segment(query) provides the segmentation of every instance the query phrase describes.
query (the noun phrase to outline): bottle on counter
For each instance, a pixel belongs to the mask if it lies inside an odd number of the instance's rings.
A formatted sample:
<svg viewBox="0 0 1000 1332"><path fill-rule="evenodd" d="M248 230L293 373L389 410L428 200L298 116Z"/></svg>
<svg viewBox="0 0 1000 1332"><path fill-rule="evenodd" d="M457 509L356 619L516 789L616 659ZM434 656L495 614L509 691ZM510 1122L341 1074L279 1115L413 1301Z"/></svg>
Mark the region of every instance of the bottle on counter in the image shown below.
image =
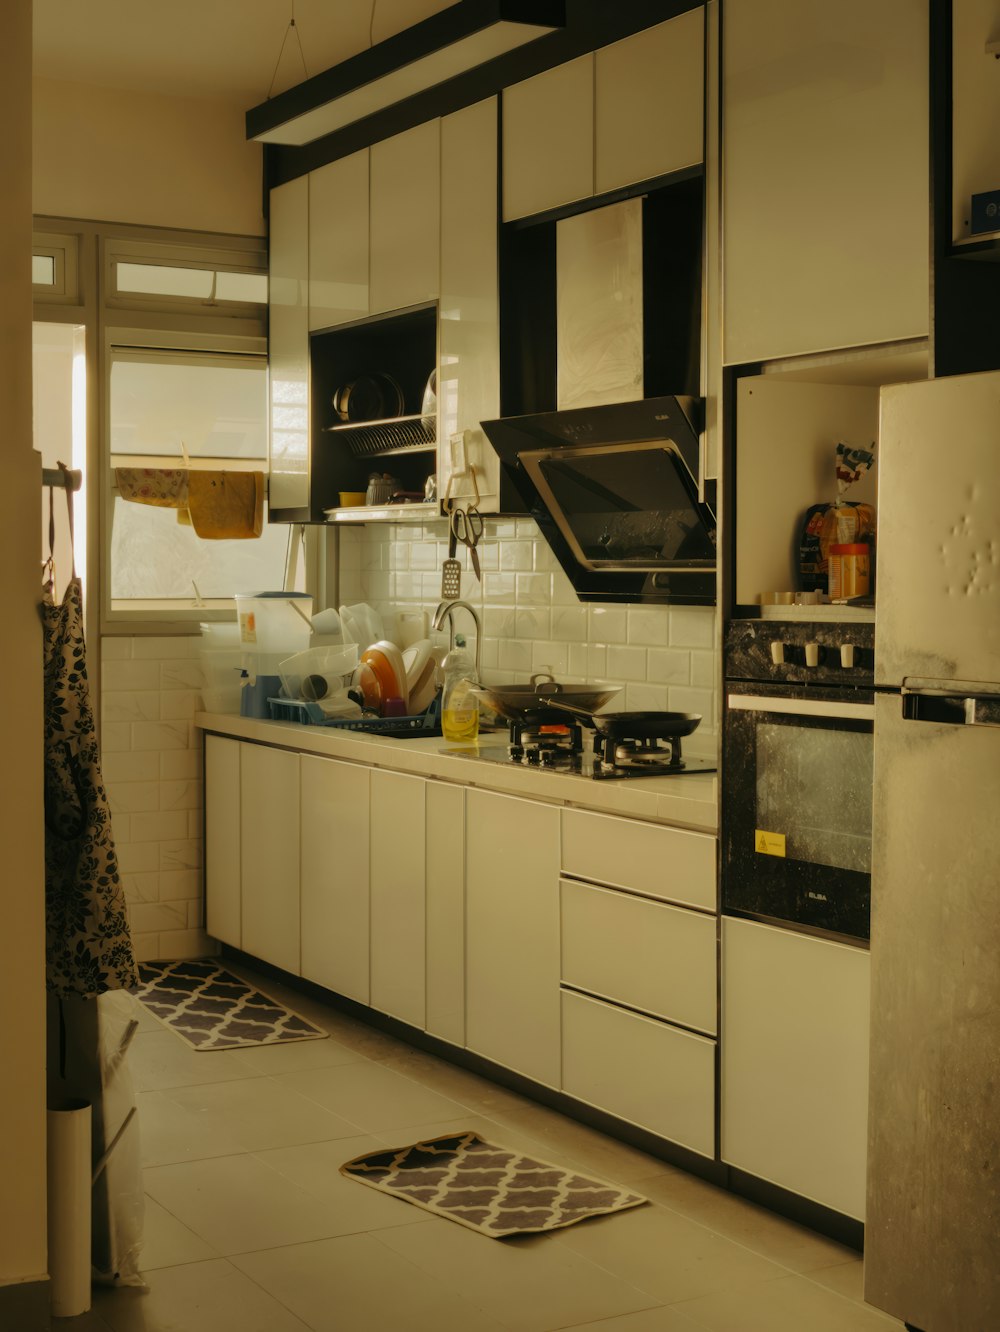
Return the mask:
<svg viewBox="0 0 1000 1332"><path fill-rule="evenodd" d="M479 701L475 691L478 681L473 660L467 649L464 636L456 633L453 648L447 655L442 665L443 682L441 722L443 738L454 743L472 743L477 740L479 727Z"/></svg>

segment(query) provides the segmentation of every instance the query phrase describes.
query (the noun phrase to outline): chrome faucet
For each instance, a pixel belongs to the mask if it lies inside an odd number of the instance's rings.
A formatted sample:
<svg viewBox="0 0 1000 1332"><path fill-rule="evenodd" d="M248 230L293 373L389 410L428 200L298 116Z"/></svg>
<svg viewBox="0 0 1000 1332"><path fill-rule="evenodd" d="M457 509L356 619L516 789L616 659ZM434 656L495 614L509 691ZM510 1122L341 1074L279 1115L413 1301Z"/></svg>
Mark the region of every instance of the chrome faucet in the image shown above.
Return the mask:
<svg viewBox="0 0 1000 1332"><path fill-rule="evenodd" d="M436 631L442 628L446 618L449 622L449 649L454 647L455 632L453 611L460 608L466 610L470 615L475 625L476 638L475 655L475 667L477 679L481 680L481 643L482 639L481 624L478 614L471 604L462 599L439 603L434 613L431 627Z"/></svg>

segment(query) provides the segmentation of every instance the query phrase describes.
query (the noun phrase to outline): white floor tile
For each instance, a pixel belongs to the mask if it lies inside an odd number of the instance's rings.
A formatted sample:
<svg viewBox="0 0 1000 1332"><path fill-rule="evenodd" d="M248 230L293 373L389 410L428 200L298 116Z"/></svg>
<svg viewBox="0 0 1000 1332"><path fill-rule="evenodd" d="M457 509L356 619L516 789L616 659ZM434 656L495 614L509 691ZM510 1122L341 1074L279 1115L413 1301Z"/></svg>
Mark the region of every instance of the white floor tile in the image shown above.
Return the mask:
<svg viewBox="0 0 1000 1332"><path fill-rule="evenodd" d="M252 1077L253 1071L237 1061L230 1051L201 1051L193 1049L178 1035L169 1031L158 1023L156 1031L139 1031L130 1045L129 1062L137 1092Z"/></svg>
<svg viewBox="0 0 1000 1332"><path fill-rule="evenodd" d="M154 1168L145 1172L145 1189L150 1196L220 1254L229 1255L338 1235L341 1223L337 1208L305 1191L250 1154Z"/></svg>
<svg viewBox="0 0 1000 1332"><path fill-rule="evenodd" d="M237 1082L223 1082L173 1090L171 1096L178 1106L196 1116L206 1128L228 1136L244 1151L256 1151L358 1135L358 1127L307 1096L300 1093L283 1078L258 1077Z"/></svg>
<svg viewBox="0 0 1000 1332"><path fill-rule="evenodd" d="M260 1160L299 1187L325 1203L337 1217L337 1235L371 1231L391 1226L413 1224L426 1220L427 1213L400 1198L395 1198L341 1174L340 1166L362 1154L383 1149L385 1145L372 1135L254 1153Z"/></svg>
<svg viewBox="0 0 1000 1332"><path fill-rule="evenodd" d="M200 1114L179 1104L170 1090L141 1092L136 1095L142 1160L144 1166L164 1165L177 1162L238 1153L242 1148L227 1130L226 1126L207 1122Z"/></svg>
<svg viewBox="0 0 1000 1332"><path fill-rule="evenodd" d="M870 1307L842 1297L804 1277L790 1276L781 1280L763 1283L748 1290L736 1290L710 1295L682 1304L679 1309L700 1327L712 1332L888 1332L892 1329L902 1329L903 1324Z"/></svg>
<svg viewBox="0 0 1000 1332"><path fill-rule="evenodd" d="M314 1243L285 1247L265 1253L246 1254L233 1261L316 1332L499 1332L504 1325L485 1312L479 1300L468 1300L455 1291L450 1281L435 1279L379 1243L372 1235L356 1235Z"/></svg>
<svg viewBox="0 0 1000 1332"><path fill-rule="evenodd" d="M231 1051L235 1060L249 1068L254 1075L270 1075L355 1062L364 1057L332 1038L328 1038L243 1047Z"/></svg>
<svg viewBox="0 0 1000 1332"><path fill-rule="evenodd" d="M593 1321L656 1305L660 1302L603 1267L559 1244L554 1234L495 1241L444 1219L431 1217L426 1224L377 1232L378 1241L415 1263L435 1279L486 1310L505 1327L520 1332L543 1332L588 1320Z"/></svg>
<svg viewBox="0 0 1000 1332"><path fill-rule="evenodd" d="M95 1308L115 1332L309 1332L308 1326L245 1275L223 1259L156 1270L148 1275L148 1291L131 1288L95 1292ZM66 1323L66 1332L74 1326Z"/></svg>
<svg viewBox="0 0 1000 1332"><path fill-rule="evenodd" d="M409 1125L434 1118L455 1118L462 1114L462 1106L379 1063L366 1061L334 1067L278 1076L275 1080L281 1085L295 1090L344 1117L363 1132L372 1132Z"/></svg>
<svg viewBox="0 0 1000 1332"><path fill-rule="evenodd" d="M698 1326L675 1308L659 1306L654 1308L620 1316L598 1322L590 1322L562 1329L562 1332L699 1332Z"/></svg>
<svg viewBox="0 0 1000 1332"><path fill-rule="evenodd" d="M145 1274L155 1269L202 1261L218 1257L216 1251L151 1197L147 1195L145 1199L143 1242L140 1257L140 1270Z"/></svg>

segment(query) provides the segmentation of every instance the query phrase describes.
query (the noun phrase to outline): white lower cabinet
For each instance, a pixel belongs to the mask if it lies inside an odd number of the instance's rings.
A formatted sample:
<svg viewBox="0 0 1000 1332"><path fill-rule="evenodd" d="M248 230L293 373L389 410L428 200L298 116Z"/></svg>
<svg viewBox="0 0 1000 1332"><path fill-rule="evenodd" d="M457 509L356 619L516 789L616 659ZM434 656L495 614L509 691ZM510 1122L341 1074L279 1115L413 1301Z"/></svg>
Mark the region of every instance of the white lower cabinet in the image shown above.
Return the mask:
<svg viewBox="0 0 1000 1332"><path fill-rule="evenodd" d="M558 879L559 869L559 810L537 802L471 789L466 794L466 1042L469 1049L554 1089L560 1084L559 931Z"/></svg>
<svg viewBox="0 0 1000 1332"><path fill-rule="evenodd" d="M611 1004L566 990L562 994L562 1090L596 1107L710 1158L715 1154L715 1042Z"/></svg>
<svg viewBox="0 0 1000 1332"><path fill-rule="evenodd" d="M426 919L425 896L426 875L425 856L426 780L420 777L374 769L371 774L370 905L371 939L371 977L370 1000L372 1007L422 1029L425 1024L425 947Z"/></svg>
<svg viewBox="0 0 1000 1332"><path fill-rule="evenodd" d="M425 858L426 870L426 1031L457 1046L465 1045L465 793L462 788L438 782L428 782L426 788Z"/></svg>
<svg viewBox="0 0 1000 1332"><path fill-rule="evenodd" d="M869 954L861 949L748 921L727 918L723 923L721 1156L727 1163L856 1219L864 1218L868 1071Z"/></svg>
<svg viewBox="0 0 1000 1332"><path fill-rule="evenodd" d="M369 850L370 802L369 769L364 766L311 755L301 755L301 769L301 974L307 979L364 1004L369 1004Z"/></svg>
<svg viewBox="0 0 1000 1332"><path fill-rule="evenodd" d="M240 746L240 795L242 920L241 947L248 953L292 973L299 974L300 963L299 875L300 867L299 754L261 745L245 744Z"/></svg>
<svg viewBox="0 0 1000 1332"><path fill-rule="evenodd" d="M237 948L241 947L241 839L240 816L240 743L236 740L210 735L205 737L205 805L207 813L205 832L205 915L207 932L224 943Z"/></svg>

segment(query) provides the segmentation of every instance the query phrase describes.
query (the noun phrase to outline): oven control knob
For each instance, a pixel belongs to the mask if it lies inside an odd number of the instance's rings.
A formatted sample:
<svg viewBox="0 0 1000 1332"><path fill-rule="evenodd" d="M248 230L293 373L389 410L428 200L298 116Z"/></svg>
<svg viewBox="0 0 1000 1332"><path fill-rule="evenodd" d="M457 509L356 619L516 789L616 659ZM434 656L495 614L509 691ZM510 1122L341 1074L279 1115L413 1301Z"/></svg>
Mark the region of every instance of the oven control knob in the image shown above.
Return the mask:
<svg viewBox="0 0 1000 1332"><path fill-rule="evenodd" d="M820 645L815 642L810 642L805 644L805 663L807 667L815 667L819 665L820 649Z"/></svg>
<svg viewBox="0 0 1000 1332"><path fill-rule="evenodd" d="M853 668L855 664L855 645L851 643L843 643L840 647L840 663L843 668Z"/></svg>
<svg viewBox="0 0 1000 1332"><path fill-rule="evenodd" d="M785 660L785 646L783 642L779 641L773 641L770 645L770 650L772 663L777 666L784 664Z"/></svg>

